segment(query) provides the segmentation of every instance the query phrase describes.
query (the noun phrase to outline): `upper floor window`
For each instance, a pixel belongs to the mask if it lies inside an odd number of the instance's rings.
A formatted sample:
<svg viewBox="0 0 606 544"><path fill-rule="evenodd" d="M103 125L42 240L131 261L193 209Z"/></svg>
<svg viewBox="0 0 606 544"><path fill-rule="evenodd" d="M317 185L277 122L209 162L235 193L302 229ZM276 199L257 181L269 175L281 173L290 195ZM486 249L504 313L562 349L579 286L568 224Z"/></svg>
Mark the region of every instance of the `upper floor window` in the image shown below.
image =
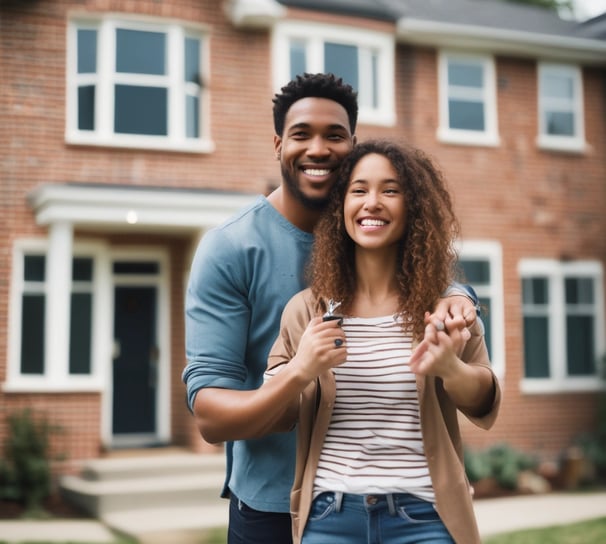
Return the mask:
<svg viewBox="0 0 606 544"><path fill-rule="evenodd" d="M498 145L498 139L495 76L494 60L490 57L475 55L441 52L439 58L439 106L440 116L438 136L441 140L457 143L475 145Z"/></svg>
<svg viewBox="0 0 606 544"><path fill-rule="evenodd" d="M71 143L192 151L210 151L212 147L208 135L208 110L204 83L207 79L206 44L204 34L198 30L174 24L161 24L142 23L131 19L119 19L109 16L94 20L74 20L69 25L68 40L67 140Z"/></svg>
<svg viewBox="0 0 606 544"><path fill-rule="evenodd" d="M603 296L603 276L601 264L593 262L565 262L542 260L524 260L520 264L524 342L524 390L532 392L595 388L600 385L600 371L599 360L603 357L605 346L603 335L604 323Z"/></svg>
<svg viewBox="0 0 606 544"><path fill-rule="evenodd" d="M273 43L275 88L279 89L297 75L305 72L316 73L322 72L333 73L348 83L358 92L359 114L359 121L363 123L383 125L393 125L395 121L394 96L394 52L395 46L392 35L350 27L294 22L280 22L274 30Z"/></svg>
<svg viewBox="0 0 606 544"><path fill-rule="evenodd" d="M503 294L502 267L502 251L499 243L487 241L463 241L459 249L459 267L463 273L463 280L474 288L478 296L482 312L481 318L485 331L485 338L493 370L499 378L503 378L505 374L505 348Z"/></svg>
<svg viewBox="0 0 606 544"><path fill-rule="evenodd" d="M584 146L584 138L582 76L581 71L578 67L567 65L560 65L543 63L538 66L538 102L539 132L538 141L540 146L546 148L581 151Z"/></svg>

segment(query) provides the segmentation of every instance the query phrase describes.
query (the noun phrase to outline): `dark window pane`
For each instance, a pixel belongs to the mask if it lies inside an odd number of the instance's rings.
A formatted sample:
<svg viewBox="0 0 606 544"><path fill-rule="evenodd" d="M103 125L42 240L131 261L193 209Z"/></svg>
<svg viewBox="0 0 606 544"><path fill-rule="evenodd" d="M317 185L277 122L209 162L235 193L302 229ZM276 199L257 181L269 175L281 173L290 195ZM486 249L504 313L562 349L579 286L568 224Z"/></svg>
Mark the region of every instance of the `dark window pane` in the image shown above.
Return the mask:
<svg viewBox="0 0 606 544"><path fill-rule="evenodd" d="M20 369L22 374L44 374L44 345L45 303L44 295L40 294L24 294L22 298L21 348L21 354Z"/></svg>
<svg viewBox="0 0 606 544"><path fill-rule="evenodd" d="M24 257L24 281L32 281L43 282L45 279L45 256L33 255L29 255Z"/></svg>
<svg viewBox="0 0 606 544"><path fill-rule="evenodd" d="M163 75L166 73L165 50L166 36L164 33L122 29L118 29L116 33L116 71L120 73Z"/></svg>
<svg viewBox="0 0 606 544"><path fill-rule="evenodd" d="M192 38L185 38L185 81L201 84L200 69L200 40Z"/></svg>
<svg viewBox="0 0 606 544"><path fill-rule="evenodd" d="M548 291L548 282L546 278L538 278L528 278L524 279L522 284L523 292L523 304L543 305L548 304L549 300Z"/></svg>
<svg viewBox="0 0 606 544"><path fill-rule="evenodd" d="M545 317L533 317L524 317L524 354L525 378L546 378L550 377L549 366L548 329L548 319Z"/></svg>
<svg viewBox="0 0 606 544"><path fill-rule="evenodd" d="M573 316L567 316L567 368L569 376L587 376L594 375L596 371L595 364L596 355L594 351L594 322L592 316L583 316L575 315Z"/></svg>
<svg viewBox="0 0 606 544"><path fill-rule="evenodd" d="M71 298L70 348L69 355L69 370L70 374L91 374L91 349L92 327L92 295L89 293L72 293Z"/></svg>
<svg viewBox="0 0 606 544"><path fill-rule="evenodd" d="M189 138L197 138L200 136L199 125L199 118L200 114L199 107L199 98L194 96L186 96L186 136Z"/></svg>
<svg viewBox="0 0 606 544"><path fill-rule="evenodd" d="M159 273L159 263L155 262L140 262L134 261L132 262L115 262L113 265L113 273L116 274L145 275L153 275Z"/></svg>
<svg viewBox="0 0 606 544"><path fill-rule="evenodd" d="M546 114L546 119L547 133L551 135L574 136L574 115L570 112L548 112Z"/></svg>
<svg viewBox="0 0 606 544"><path fill-rule="evenodd" d="M379 104L379 98L378 83L379 77L378 56L374 53L372 56L372 98L371 103L374 108L378 108Z"/></svg>
<svg viewBox="0 0 606 544"><path fill-rule="evenodd" d="M485 131L484 111L483 104L478 102L473 102L451 99L449 101L449 126L453 129Z"/></svg>
<svg viewBox="0 0 606 544"><path fill-rule="evenodd" d="M93 260L90 258L74 258L72 268L72 279L75 281L93 281Z"/></svg>
<svg viewBox="0 0 606 544"><path fill-rule="evenodd" d="M482 284L486 285L490 284L491 279L490 276L490 265L489 261L483 260L472 260L462 259L460 262L460 266L462 267L466 281L474 285L478 284Z"/></svg>
<svg viewBox="0 0 606 544"><path fill-rule="evenodd" d="M324 64L325 72L332 73L339 77L342 77L345 82L350 84L357 91L359 87L358 49L354 46L338 44L326 42L324 46Z"/></svg>
<svg viewBox="0 0 606 544"><path fill-rule="evenodd" d="M77 32L77 69L78 73L96 73L97 40L97 30L91 30L79 29Z"/></svg>
<svg viewBox="0 0 606 544"><path fill-rule="evenodd" d="M167 89L163 88L122 85L115 85L115 133L154 135L167 136Z"/></svg>
<svg viewBox="0 0 606 544"><path fill-rule="evenodd" d="M94 85L78 86L78 130L95 130L95 97L96 89Z"/></svg>
<svg viewBox="0 0 606 544"><path fill-rule="evenodd" d="M307 65L306 58L306 50L304 42L296 41L292 41L290 45L290 76L292 80L298 75L303 74L306 70Z"/></svg>
<svg viewBox="0 0 606 544"><path fill-rule="evenodd" d="M565 283L565 295L567 304L594 304L594 283L592 278L566 278Z"/></svg>
<svg viewBox="0 0 606 544"><path fill-rule="evenodd" d="M479 88L483 88L483 67L479 65L460 63L452 61L448 63L448 81L449 85Z"/></svg>

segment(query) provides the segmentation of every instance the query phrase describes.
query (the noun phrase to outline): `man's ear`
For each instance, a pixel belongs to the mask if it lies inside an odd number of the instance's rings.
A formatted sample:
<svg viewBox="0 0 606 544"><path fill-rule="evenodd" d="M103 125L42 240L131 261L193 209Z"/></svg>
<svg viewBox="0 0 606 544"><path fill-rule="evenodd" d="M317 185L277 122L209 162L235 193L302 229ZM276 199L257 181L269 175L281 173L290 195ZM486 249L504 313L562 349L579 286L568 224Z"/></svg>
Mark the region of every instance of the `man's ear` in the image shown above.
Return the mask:
<svg viewBox="0 0 606 544"><path fill-rule="evenodd" d="M274 135L273 139L274 145L274 150L277 158L280 156L282 144L282 139L279 135Z"/></svg>

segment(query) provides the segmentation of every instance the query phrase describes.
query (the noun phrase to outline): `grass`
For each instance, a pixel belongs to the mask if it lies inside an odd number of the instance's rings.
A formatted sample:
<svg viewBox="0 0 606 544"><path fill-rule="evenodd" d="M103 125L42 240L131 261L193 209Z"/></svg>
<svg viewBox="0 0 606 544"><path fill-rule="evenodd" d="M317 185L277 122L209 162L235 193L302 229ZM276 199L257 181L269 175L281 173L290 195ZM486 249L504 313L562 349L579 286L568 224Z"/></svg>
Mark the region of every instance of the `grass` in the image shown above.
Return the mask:
<svg viewBox="0 0 606 544"><path fill-rule="evenodd" d="M568 525L518 531L490 537L485 539L484 544L601 544L606 543L606 517Z"/></svg>

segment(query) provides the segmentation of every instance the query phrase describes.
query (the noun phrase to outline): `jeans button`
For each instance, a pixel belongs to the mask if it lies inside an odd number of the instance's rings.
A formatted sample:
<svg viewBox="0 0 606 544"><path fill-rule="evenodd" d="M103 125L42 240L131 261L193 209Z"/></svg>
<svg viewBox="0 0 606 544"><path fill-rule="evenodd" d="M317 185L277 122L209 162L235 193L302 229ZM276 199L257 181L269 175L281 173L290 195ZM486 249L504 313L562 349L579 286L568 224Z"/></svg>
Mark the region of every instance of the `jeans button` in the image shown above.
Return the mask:
<svg viewBox="0 0 606 544"><path fill-rule="evenodd" d="M374 505L378 502L378 498L377 497L373 495L370 495L366 497L366 504L369 505Z"/></svg>

